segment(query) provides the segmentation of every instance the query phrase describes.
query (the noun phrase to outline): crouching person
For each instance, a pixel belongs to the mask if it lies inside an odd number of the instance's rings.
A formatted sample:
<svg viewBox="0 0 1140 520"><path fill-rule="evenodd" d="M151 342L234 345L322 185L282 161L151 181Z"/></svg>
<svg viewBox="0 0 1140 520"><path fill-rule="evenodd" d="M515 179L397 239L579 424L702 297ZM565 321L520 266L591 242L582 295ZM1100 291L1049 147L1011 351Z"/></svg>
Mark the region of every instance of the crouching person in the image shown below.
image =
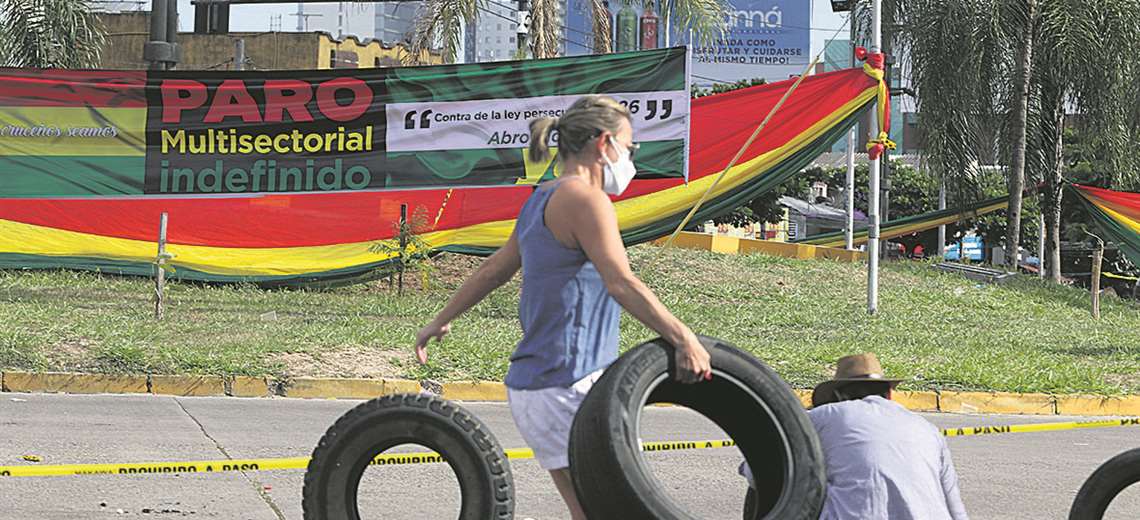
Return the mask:
<svg viewBox="0 0 1140 520"><path fill-rule="evenodd" d="M812 395L813 407L808 413L820 439L826 465L827 493L820 520L964 520L968 518L960 496L957 477L946 442L940 431L927 421L891 400L891 392L899 380L885 379L875 354L868 353L840 358L834 378L817 386ZM745 507L745 520L757 518L752 489L755 484L745 462L739 470L748 480L750 488Z"/></svg>

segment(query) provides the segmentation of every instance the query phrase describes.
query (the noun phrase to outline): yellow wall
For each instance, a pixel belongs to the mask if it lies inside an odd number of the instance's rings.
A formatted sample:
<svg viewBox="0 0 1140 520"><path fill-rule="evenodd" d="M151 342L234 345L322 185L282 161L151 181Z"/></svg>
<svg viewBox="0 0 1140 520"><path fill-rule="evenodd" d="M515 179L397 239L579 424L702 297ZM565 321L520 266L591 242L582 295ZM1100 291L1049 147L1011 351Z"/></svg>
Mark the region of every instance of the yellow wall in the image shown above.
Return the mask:
<svg viewBox="0 0 1140 520"><path fill-rule="evenodd" d="M351 36L339 42L324 32L287 32L204 34L180 32L177 37L183 58L176 68L180 70L232 70L236 38L244 39L250 70L305 70L330 68L330 51L335 49L342 60L338 65L356 68L374 68L378 62L382 67L399 67L404 49L401 45L387 45L373 39L363 43ZM98 16L107 30L106 42L102 49L101 67L113 69L146 69L148 65L142 58L143 46L146 41L149 28L149 12L141 11L126 13L103 13ZM424 52L426 62L433 64L443 63L440 52Z"/></svg>
<svg viewBox="0 0 1140 520"><path fill-rule="evenodd" d="M681 248L707 250L715 252L732 254L739 253L757 253L801 259L826 259L844 262L860 262L865 260L865 254L859 251L848 251L843 249L802 244L796 244L774 241L739 238L713 234L681 232L673 242L672 246ZM669 238L665 237L653 242L657 245L664 245Z"/></svg>
<svg viewBox="0 0 1140 520"><path fill-rule="evenodd" d="M324 33L320 33L318 57L318 68L323 69L333 68L331 51L337 51L337 68L356 68L397 67L402 66L403 60L407 52L402 45L386 45L376 40L367 40L364 44L351 35L339 41ZM426 52L422 54L429 64L443 64L442 55L438 52Z"/></svg>

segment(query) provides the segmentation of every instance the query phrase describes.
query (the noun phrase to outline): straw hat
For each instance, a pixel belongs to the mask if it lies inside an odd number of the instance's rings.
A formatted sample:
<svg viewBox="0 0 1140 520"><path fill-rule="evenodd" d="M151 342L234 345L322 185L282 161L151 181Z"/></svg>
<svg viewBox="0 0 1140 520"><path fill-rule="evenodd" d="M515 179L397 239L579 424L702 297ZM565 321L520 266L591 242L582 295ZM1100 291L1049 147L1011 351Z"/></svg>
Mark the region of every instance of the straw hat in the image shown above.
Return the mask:
<svg viewBox="0 0 1140 520"><path fill-rule="evenodd" d="M864 353L844 357L838 360L835 376L830 380L824 382L815 387L812 396L812 403L813 407L831 403L836 401L834 390L849 383L858 382L888 382L892 388L903 380L899 379L888 379L884 377L881 365L874 353Z"/></svg>

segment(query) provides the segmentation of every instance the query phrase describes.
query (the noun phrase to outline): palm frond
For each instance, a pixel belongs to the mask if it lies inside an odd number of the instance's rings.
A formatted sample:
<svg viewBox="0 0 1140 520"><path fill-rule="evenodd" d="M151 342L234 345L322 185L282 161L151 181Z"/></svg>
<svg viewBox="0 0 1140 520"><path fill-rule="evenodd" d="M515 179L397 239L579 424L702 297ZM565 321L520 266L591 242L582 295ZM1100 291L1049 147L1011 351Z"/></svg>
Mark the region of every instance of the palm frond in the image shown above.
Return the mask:
<svg viewBox="0 0 1140 520"><path fill-rule="evenodd" d="M59 68L89 68L99 66L105 31L87 0L1 0L0 5L0 65L18 67Z"/></svg>
<svg viewBox="0 0 1140 520"><path fill-rule="evenodd" d="M672 0L672 10L673 26L691 31L693 44L706 45L714 44L717 39L723 37L727 26L728 6L724 0ZM648 3L653 0L643 0L643 3Z"/></svg>
<svg viewBox="0 0 1140 520"><path fill-rule="evenodd" d="M472 24L476 22L478 10L485 7L485 0L425 0L418 9L409 44L409 51L404 60L406 65L422 65L427 63L428 51L437 48L441 50L447 62L454 62L462 38L461 29L463 23Z"/></svg>

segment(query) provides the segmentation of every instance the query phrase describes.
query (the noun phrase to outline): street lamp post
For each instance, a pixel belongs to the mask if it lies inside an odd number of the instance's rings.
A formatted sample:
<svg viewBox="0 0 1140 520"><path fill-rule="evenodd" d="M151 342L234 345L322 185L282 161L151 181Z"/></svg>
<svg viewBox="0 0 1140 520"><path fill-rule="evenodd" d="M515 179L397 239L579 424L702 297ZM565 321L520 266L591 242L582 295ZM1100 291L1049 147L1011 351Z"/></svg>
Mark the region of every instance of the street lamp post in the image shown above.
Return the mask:
<svg viewBox="0 0 1140 520"><path fill-rule="evenodd" d="M880 176L880 162L878 157L870 159L869 172L870 176L868 204L868 240L867 244L868 264L868 276L867 309L869 314L876 314L878 309L878 283L880 218L879 212ZM881 51L881 0L872 0L872 39L870 53L875 55ZM877 137L880 131L878 117L871 117L870 130L870 135ZM872 113L878 114L877 100Z"/></svg>
<svg viewBox="0 0 1140 520"><path fill-rule="evenodd" d="M517 50L519 57L525 59L527 55L528 51L529 15L529 9L527 0L518 0L518 12L516 13L518 22L516 29L517 43Z"/></svg>

